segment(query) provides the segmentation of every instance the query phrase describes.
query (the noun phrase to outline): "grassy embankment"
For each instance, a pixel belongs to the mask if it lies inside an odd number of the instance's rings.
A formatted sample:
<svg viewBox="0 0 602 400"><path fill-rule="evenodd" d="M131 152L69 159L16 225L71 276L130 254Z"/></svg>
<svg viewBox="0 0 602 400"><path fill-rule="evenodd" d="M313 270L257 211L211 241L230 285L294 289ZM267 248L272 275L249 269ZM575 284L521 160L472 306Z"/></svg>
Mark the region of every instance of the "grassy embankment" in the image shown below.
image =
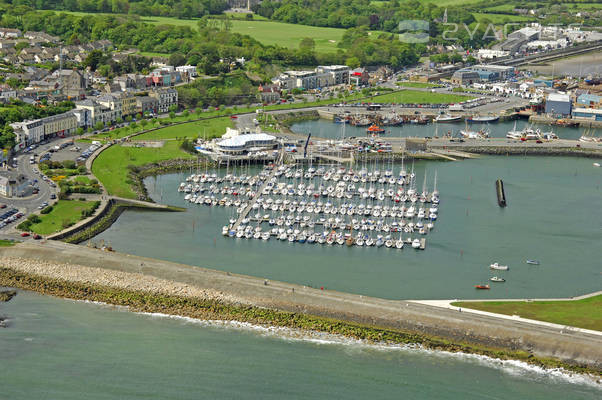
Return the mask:
<svg viewBox="0 0 602 400"><path fill-rule="evenodd" d="M98 203L93 201L69 200L60 200L51 207L51 211L46 214L41 214L28 226L26 230L42 235L46 235L61 231L66 228L87 217L86 214L90 213L98 207ZM21 223L18 227L24 228Z"/></svg>
<svg viewBox="0 0 602 400"><path fill-rule="evenodd" d="M131 186L132 181L129 177L130 171L129 166L140 166L151 163L174 159L193 159L197 157L180 149L181 142L184 138L193 139L200 137L212 138L222 135L227 127L232 125L230 118L224 117L188 123L164 128L139 135L134 138L135 141L156 140L165 140L163 147L134 147L119 145L115 145L102 152L95 160L91 170L104 186L109 194L125 198L136 198L136 194Z"/></svg>
<svg viewBox="0 0 602 400"><path fill-rule="evenodd" d="M0 267L0 286L14 287L65 298L102 302L115 305L128 306L130 311L143 312L158 312L208 320L232 320L270 326L277 326L340 335L370 342L393 344L411 344L420 345L430 349L478 354L500 359L515 359L543 367L554 368L560 367L571 371L601 375L599 371L595 371L583 365L573 365L553 359L538 358L525 351L503 349L458 342L453 343L446 339L427 335L311 315L243 305L232 305L220 301L121 289L86 283L71 282L59 279L53 279Z"/></svg>
<svg viewBox="0 0 602 400"><path fill-rule="evenodd" d="M508 315L519 315L520 317L593 330L602 331L602 295L579 300L567 301L559 301L499 302L463 302L451 303L455 306L474 309Z"/></svg>
<svg viewBox="0 0 602 400"><path fill-rule="evenodd" d="M15 241L11 240L0 239L0 247L9 247L15 245L16 243Z"/></svg>

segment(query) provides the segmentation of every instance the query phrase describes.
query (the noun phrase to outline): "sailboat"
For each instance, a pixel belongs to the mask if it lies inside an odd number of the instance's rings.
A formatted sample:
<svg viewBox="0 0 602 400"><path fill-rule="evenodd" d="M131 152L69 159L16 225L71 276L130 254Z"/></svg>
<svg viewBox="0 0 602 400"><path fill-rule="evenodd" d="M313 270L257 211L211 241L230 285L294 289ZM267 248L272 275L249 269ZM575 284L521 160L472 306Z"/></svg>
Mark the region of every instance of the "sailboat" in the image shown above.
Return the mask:
<svg viewBox="0 0 602 400"><path fill-rule="evenodd" d="M514 139L521 139L523 135L523 132L518 130L517 129L517 121L515 120L513 129L509 131L508 132L506 136L507 138Z"/></svg>

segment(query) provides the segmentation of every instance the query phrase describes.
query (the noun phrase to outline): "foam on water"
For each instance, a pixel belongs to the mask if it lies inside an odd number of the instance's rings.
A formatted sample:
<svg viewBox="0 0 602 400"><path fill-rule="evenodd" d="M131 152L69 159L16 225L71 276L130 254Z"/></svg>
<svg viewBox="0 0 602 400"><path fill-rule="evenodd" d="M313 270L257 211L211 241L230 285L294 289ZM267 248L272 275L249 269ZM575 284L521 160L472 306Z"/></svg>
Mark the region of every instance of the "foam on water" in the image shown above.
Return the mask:
<svg viewBox="0 0 602 400"><path fill-rule="evenodd" d="M153 318L170 319L207 328L230 329L251 332L266 337L298 342L304 342L319 345L347 346L356 350L397 351L406 352L410 354L420 353L432 357L454 358L466 362L477 363L489 368L494 368L514 377L538 380L549 379L557 382L591 386L602 391L602 381L591 375L574 373L561 368L544 368L516 360L503 360L477 354L432 350L417 344L406 344L402 345L379 343L350 338L340 335L282 327L260 325L237 321L219 320L205 320L182 316L159 313L136 312L136 314ZM99 302L84 301L84 302L109 307L123 311L129 311L128 307L122 306L114 306Z"/></svg>

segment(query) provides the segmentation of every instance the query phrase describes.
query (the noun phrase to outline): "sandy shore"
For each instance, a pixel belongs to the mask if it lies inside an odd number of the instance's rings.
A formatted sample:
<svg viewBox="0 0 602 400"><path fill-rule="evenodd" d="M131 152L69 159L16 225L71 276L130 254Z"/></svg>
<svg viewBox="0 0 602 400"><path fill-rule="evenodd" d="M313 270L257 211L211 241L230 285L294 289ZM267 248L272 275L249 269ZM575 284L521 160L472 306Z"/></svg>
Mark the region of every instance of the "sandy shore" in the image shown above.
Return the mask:
<svg viewBox="0 0 602 400"><path fill-rule="evenodd" d="M501 349L526 352L542 359L555 359L571 365L587 366L591 369L602 371L602 336L519 321L510 320L493 316L464 312L407 301L395 301L307 287L218 271L125 254L106 252L95 249L58 242L38 242L31 241L0 249L0 266L21 272L74 282L171 295L189 296L231 304L244 305L333 319L383 329L391 329L411 335L425 335L444 339L449 342L485 347L489 349Z"/></svg>

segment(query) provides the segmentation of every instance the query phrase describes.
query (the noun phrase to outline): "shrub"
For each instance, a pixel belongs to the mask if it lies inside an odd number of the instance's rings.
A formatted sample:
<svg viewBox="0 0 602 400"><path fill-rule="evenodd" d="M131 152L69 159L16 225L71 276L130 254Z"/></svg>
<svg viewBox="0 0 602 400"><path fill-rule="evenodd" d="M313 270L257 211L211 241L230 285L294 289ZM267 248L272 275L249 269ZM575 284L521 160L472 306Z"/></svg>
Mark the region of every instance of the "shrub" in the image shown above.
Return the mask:
<svg viewBox="0 0 602 400"><path fill-rule="evenodd" d="M48 214L53 210L53 206L48 206L43 209L42 209L40 213L43 214Z"/></svg>
<svg viewBox="0 0 602 400"><path fill-rule="evenodd" d="M81 175L87 174L87 170L85 166L86 165L82 165L77 168L79 174L83 174Z"/></svg>
<svg viewBox="0 0 602 400"><path fill-rule="evenodd" d="M64 160L62 164L65 169L75 169L76 167L75 161L73 160Z"/></svg>
<svg viewBox="0 0 602 400"><path fill-rule="evenodd" d="M75 224L67 219L66 219L62 221L62 228L65 229Z"/></svg>
<svg viewBox="0 0 602 400"><path fill-rule="evenodd" d="M30 220L26 220L17 225L17 229L24 231L30 231L32 223Z"/></svg>
<svg viewBox="0 0 602 400"><path fill-rule="evenodd" d="M36 224L41 222L41 218L37 215L35 214L30 214L32 215L28 216L27 221L28 221L32 224Z"/></svg>

